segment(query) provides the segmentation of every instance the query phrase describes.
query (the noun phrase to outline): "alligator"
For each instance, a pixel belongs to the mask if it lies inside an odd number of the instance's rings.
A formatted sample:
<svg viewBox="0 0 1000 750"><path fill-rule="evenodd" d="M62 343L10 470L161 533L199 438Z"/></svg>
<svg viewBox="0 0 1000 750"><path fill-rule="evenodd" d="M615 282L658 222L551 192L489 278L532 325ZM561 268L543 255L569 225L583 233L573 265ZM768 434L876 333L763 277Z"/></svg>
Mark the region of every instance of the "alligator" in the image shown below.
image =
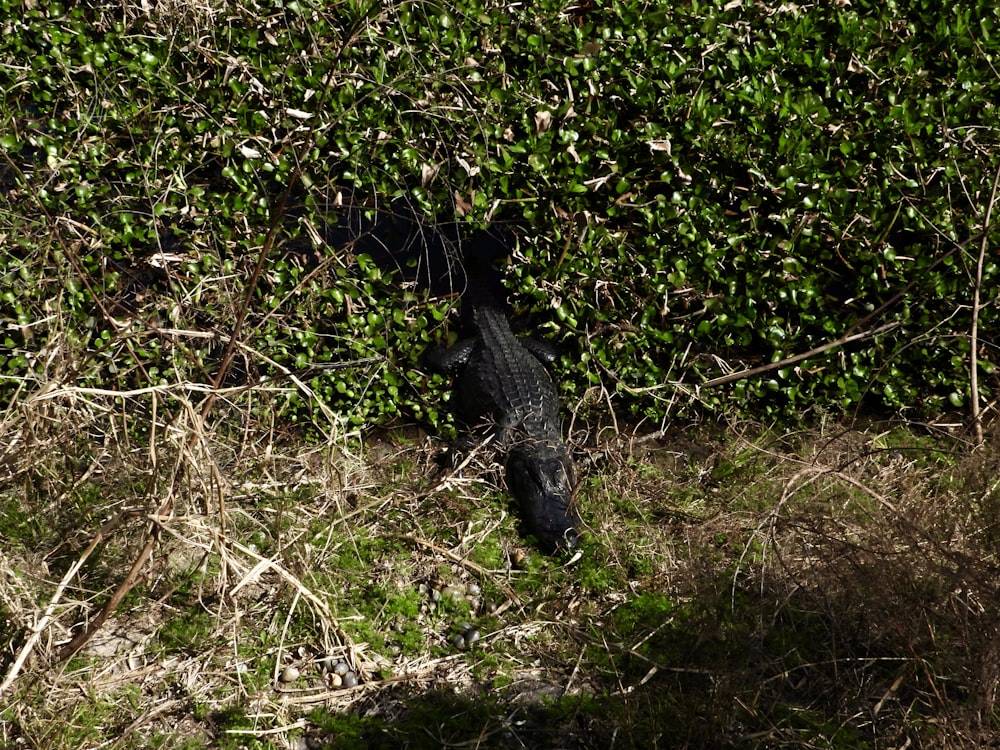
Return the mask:
<svg viewBox="0 0 1000 750"><path fill-rule="evenodd" d="M575 548L579 541L579 520L573 500L575 473L569 451L561 436L558 395L544 365L554 360L554 354L543 343L517 337L513 332L504 309L490 294L474 295L468 289L461 300L473 335L433 358L435 366L446 373L457 374L455 390L459 414L470 426L489 421L495 428L493 441L504 460L506 486L519 506L528 530L547 553Z"/></svg>

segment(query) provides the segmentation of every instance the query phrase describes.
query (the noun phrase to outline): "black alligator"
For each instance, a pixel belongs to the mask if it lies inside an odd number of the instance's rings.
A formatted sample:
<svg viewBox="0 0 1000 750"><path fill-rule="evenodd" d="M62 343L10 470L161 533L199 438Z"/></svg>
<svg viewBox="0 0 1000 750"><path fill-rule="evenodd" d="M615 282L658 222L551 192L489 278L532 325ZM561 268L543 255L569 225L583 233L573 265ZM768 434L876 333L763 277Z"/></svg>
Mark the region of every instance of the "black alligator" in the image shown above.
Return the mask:
<svg viewBox="0 0 1000 750"><path fill-rule="evenodd" d="M455 393L460 416L472 426L487 421L495 426L494 442L505 459L505 479L508 489L519 505L528 529L547 552L577 547L579 519L573 501L575 470L568 449L561 436L558 398L554 385L543 364L553 361L555 355L541 343L517 337L512 330L503 307L492 294L482 292L482 286L473 284L462 297L463 311L472 335L434 358L434 364L443 371L457 374Z"/></svg>

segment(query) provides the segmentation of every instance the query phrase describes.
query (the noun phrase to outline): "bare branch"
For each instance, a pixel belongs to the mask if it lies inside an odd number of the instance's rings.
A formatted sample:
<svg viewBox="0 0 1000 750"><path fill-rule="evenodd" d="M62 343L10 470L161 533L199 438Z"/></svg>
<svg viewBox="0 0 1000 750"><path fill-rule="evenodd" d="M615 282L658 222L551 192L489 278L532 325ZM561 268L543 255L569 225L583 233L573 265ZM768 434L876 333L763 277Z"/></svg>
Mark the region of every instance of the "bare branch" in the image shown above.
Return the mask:
<svg viewBox="0 0 1000 750"><path fill-rule="evenodd" d="M979 405L978 372L978 322L981 305L981 291L984 261L986 250L988 244L989 228L1000 182L1000 166L998 166L994 179L990 197L986 210L976 269L976 277L973 294L972 316L970 338L970 414L976 446L982 445L984 439L981 415Z"/></svg>

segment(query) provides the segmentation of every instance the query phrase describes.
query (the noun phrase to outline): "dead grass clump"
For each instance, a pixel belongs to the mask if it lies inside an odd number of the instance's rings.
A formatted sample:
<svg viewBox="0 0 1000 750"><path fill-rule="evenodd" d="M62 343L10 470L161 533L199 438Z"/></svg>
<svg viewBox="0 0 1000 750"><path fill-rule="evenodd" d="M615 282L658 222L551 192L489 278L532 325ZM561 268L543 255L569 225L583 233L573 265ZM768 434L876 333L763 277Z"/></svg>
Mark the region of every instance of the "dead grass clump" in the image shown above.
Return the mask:
<svg viewBox="0 0 1000 750"><path fill-rule="evenodd" d="M965 466L949 457L963 448L959 441L931 441L903 432L869 431L852 434L847 450L843 438L816 443L801 468L788 477L775 507L758 533L765 541L765 559L758 574L760 590L777 614L769 630L783 631L777 618L788 612L807 613L820 630L811 636L811 657L798 646L790 650L789 679L807 679L822 699L837 704L862 735L873 741L893 735L920 740L925 746L972 747L992 735L996 712L997 654L1000 614L997 610L997 561L994 553L981 545L982 503L970 489L976 485ZM816 653L815 644L826 644L828 651Z"/></svg>
<svg viewBox="0 0 1000 750"><path fill-rule="evenodd" d="M273 396L266 388L232 390L216 411L219 422L202 423L197 404L204 392L199 386L152 387L124 395L69 386L55 379L9 408L2 423L5 473L0 482L3 596L5 649L0 687L5 703L5 740L18 737L36 747L87 746L110 725L142 725L145 710L158 730L170 732L170 715L205 703L206 709L257 694L262 675L275 673L288 658L286 641L300 619L312 625L310 649L343 657L362 676L377 668L342 630L326 596L306 585L299 552L316 518L343 508L356 461L338 424L329 424L329 440L322 446L285 455L270 440L246 444L247 432L230 426L258 424L250 407ZM159 704L178 679L183 687L169 710ZM57 732L51 729L52 716L75 716ZM307 497L302 508L287 502L288 498ZM313 460L317 451L325 454L317 467Z"/></svg>
<svg viewBox="0 0 1000 750"><path fill-rule="evenodd" d="M539 556L518 536L517 515L497 486L489 451L473 452L459 470L442 472L435 458L443 447L415 429L350 435L328 411L322 437L279 432L269 416L287 390L257 386L224 390L209 420L199 417L204 388L188 383L117 393L71 387L53 370L51 380L8 409L0 426L5 449L0 490L3 740L39 747L208 744L289 747L299 738L337 748L362 737L371 746L649 747L658 737L689 747L978 747L996 740L998 654L996 483L982 480L992 444L972 456L960 441L924 436L900 427L776 435L765 429L730 430L609 443L585 472L579 496L588 534L581 556L564 559ZM361 684L348 690L335 684L327 659L348 663ZM473 648L455 649L451 639L467 624L482 635ZM90 634L71 658L66 648L81 632ZM476 590L475 602L440 592Z"/></svg>
<svg viewBox="0 0 1000 750"><path fill-rule="evenodd" d="M645 454L605 465L594 480L588 510L603 576L582 562L579 577L591 590L585 604L594 608L576 636L584 643L594 685L620 697L609 704L628 715L632 731L677 731L688 746L845 747L871 746L977 747L995 741L997 670L996 556L987 531L994 526L978 472L984 457L962 459L970 450L959 440L875 424L865 429L774 437L769 431L731 433L708 458L702 454L707 440L644 441ZM651 720L666 715L700 718L700 722Z"/></svg>
<svg viewBox="0 0 1000 750"><path fill-rule="evenodd" d="M109 6L105 10L125 20L129 24L152 24L154 29L159 28L166 32L176 32L181 29L192 38L205 35L237 12L247 12L253 9L252 4L241 5L238 10L227 0L159 0L155 3L148 0L121 0L120 8L114 9Z"/></svg>

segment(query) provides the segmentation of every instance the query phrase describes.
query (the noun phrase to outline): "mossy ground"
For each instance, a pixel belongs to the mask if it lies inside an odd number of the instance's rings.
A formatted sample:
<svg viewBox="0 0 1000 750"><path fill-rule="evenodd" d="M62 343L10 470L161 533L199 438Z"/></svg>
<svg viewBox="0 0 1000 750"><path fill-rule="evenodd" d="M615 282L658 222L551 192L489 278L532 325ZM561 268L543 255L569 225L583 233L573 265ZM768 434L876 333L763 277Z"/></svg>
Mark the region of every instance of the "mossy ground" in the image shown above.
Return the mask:
<svg viewBox="0 0 1000 750"><path fill-rule="evenodd" d="M33 517L11 512L1 520L5 658L3 743L33 747L332 747L851 747L978 747L997 738L997 496L995 443L971 452L963 440L896 423L780 434L770 429L696 426L663 435L604 433L600 441L578 431L575 449L584 472L579 501L587 534L580 556L547 558L519 536L516 513L499 489L487 452L454 474L434 460L448 447L409 426L360 434L328 425L328 443L291 442L248 416L240 433L205 423L191 442L179 423L140 425L150 410L122 408L122 398L65 389L13 406L3 424L6 472L0 499L10 508L32 487ZM155 515L158 541L133 590L77 656L60 661L60 647L108 600L145 541ZM328 653L347 660L363 679L357 689L334 688L320 666ZM431 597L434 588L471 584L481 589L480 601ZM472 648L457 650L450 640L465 621L483 634ZM138 453L124 433L158 436ZM28 438L63 450L18 452ZM172 466L173 482L137 480L157 475L159 466ZM86 420L87 433L67 435L64 424ZM156 517L165 492L173 493L172 511ZM279 678L289 664L300 671L291 682ZM87 456L70 473L66 456ZM104 435L98 451L89 435Z"/></svg>

